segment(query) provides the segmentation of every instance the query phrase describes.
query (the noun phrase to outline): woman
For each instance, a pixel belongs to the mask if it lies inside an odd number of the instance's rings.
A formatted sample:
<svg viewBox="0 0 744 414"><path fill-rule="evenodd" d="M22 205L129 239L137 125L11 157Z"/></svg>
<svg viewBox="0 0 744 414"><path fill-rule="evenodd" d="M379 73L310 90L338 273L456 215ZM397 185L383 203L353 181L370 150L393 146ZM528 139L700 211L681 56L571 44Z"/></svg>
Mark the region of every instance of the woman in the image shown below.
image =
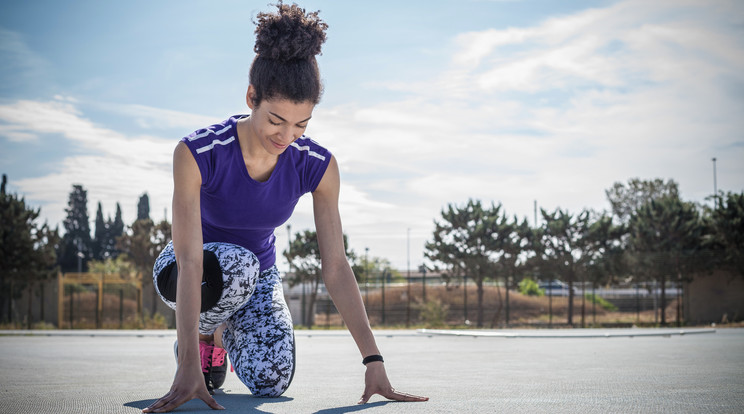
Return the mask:
<svg viewBox="0 0 744 414"><path fill-rule="evenodd" d="M178 367L170 392L142 411L147 412L167 412L196 397L214 409L223 409L210 394L211 388L221 386L225 375L227 353L239 378L257 396L277 397L287 389L294 373L294 338L290 315L282 294L281 279L275 264L274 230L288 220L301 194L312 192L316 230L322 258L324 282L362 355L366 368L364 392L359 402L364 404L374 393L398 401L425 401L429 399L397 392L391 386L372 333L355 278L346 259L338 207L339 177L338 164L330 152L303 135L322 90L316 58L325 39L326 24L314 13L305 13L304 9L279 3L277 13L258 13L255 52L246 99L252 114L235 116L187 136L175 147L174 159L173 241L160 255L154 269L155 286L164 301L176 311L177 329L176 351Z"/></svg>

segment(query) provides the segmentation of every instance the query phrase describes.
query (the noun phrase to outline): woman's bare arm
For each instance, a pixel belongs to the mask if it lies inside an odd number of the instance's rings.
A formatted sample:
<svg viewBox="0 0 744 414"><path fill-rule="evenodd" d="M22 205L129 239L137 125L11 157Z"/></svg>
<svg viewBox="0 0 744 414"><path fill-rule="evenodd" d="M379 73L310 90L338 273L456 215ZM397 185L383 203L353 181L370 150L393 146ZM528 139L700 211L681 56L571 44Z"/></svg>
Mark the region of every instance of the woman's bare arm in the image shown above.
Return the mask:
<svg viewBox="0 0 744 414"><path fill-rule="evenodd" d="M322 263L322 273L326 287L357 345L363 357L380 354L366 314L361 294L346 256L343 241L343 234L338 206L340 183L338 167L335 157L331 157L330 164L313 196L315 222ZM379 394L389 399L401 401L427 401L428 397L420 397L399 392L393 389L389 382L382 362L369 362L365 378L365 389L359 403L365 403L374 394Z"/></svg>
<svg viewBox="0 0 744 414"><path fill-rule="evenodd" d="M202 278L203 242L201 228L200 195L201 177L197 164L185 143L179 143L174 153L174 182L172 235L178 269L176 318L178 345L178 370L172 386L168 393L143 411L148 412L164 412L169 411L194 398L200 398L213 409L223 409L208 392L201 369L199 350L198 322L201 303L201 291L200 286Z"/></svg>

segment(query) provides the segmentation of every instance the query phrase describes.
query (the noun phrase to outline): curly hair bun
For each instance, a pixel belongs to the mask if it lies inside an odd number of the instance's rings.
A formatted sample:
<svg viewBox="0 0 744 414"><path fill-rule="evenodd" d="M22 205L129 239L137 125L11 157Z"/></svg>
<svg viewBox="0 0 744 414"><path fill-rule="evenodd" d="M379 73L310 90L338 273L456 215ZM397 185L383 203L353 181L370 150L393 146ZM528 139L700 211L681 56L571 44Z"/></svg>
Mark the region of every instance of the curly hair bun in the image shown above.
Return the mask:
<svg viewBox="0 0 744 414"><path fill-rule="evenodd" d="M296 4L288 5L284 4L280 1L276 6L279 10L275 13L266 13L262 12L257 15L256 41L254 50L261 58L285 62L301 59L308 59L320 54L322 45L326 39L326 30L329 26L319 18L317 11L308 13Z"/></svg>

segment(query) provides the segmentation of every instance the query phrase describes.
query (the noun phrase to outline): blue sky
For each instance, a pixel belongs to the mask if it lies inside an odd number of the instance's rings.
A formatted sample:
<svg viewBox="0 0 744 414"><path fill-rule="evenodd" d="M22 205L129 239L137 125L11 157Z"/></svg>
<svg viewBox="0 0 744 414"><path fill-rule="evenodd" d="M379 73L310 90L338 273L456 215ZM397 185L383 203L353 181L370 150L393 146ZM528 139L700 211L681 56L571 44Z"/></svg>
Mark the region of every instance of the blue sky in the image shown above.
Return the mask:
<svg viewBox="0 0 744 414"><path fill-rule="evenodd" d="M318 10L329 25L328 40L319 59L326 92L306 133L335 153L342 171L341 213L353 250L387 258L398 268L406 268L408 235L412 268L423 262L423 243L431 237L433 222L447 203L464 204L469 197L502 203L507 214L531 218L535 199L542 209L608 209L603 190L634 177L675 179L684 199L703 203L713 190L713 157L717 158L718 189L739 192L744 188L744 8L739 1L459 1L363 2L301 1L307 10ZM4 1L0 11L0 170L9 175L10 190L21 193L52 223L61 222L72 183L87 188L91 218L99 201L109 216L119 201L127 224L134 220L138 195L149 193L153 218L170 217L172 150L179 138L200 127L246 111L244 97L253 50L253 16L268 7L264 1L158 1L102 2ZM290 223L295 231L312 227L310 198L302 200ZM286 246L286 229L276 231L280 250Z"/></svg>

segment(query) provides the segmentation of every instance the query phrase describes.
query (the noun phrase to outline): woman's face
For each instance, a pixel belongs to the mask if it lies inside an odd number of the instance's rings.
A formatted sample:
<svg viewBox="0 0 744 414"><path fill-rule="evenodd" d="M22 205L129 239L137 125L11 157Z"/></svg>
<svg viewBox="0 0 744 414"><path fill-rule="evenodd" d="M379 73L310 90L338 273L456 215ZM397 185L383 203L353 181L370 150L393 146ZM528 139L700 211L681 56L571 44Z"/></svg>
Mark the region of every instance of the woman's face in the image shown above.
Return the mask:
<svg viewBox="0 0 744 414"><path fill-rule="evenodd" d="M264 149L272 155L281 155L288 147L292 143L303 134L311 117L315 105L311 102L296 103L285 99L279 99L263 100L258 106L252 105L250 98L248 103L252 110L250 121L252 132Z"/></svg>

